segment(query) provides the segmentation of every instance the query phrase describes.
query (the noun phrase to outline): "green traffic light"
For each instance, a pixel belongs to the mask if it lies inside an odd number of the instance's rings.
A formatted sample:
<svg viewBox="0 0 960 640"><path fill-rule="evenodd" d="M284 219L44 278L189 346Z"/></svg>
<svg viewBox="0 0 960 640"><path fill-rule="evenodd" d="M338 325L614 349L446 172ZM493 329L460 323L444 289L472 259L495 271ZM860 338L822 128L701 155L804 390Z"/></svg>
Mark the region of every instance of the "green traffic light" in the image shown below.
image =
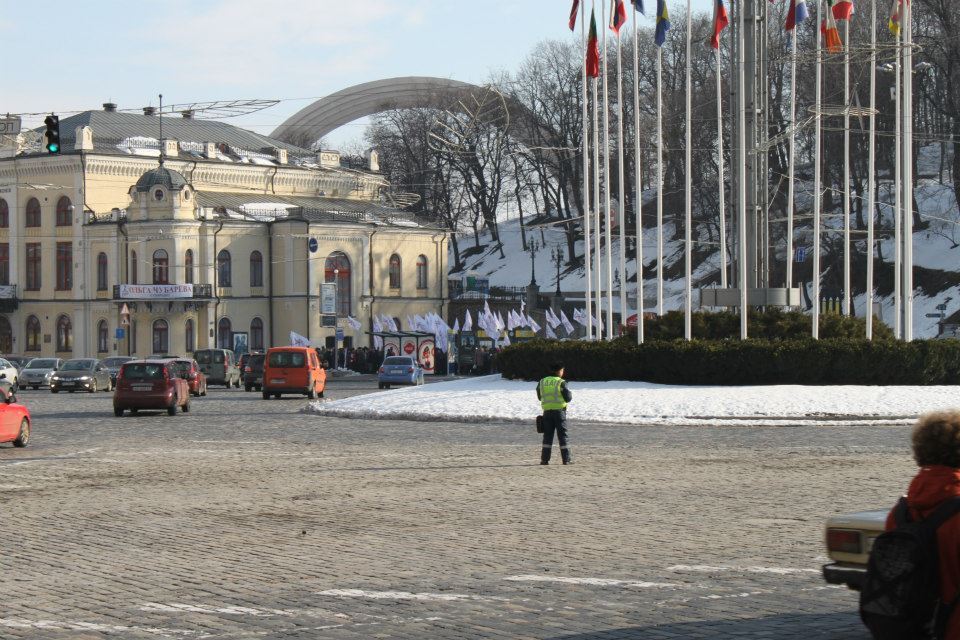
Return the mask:
<svg viewBox="0 0 960 640"><path fill-rule="evenodd" d="M59 145L55 144L51 144L47 145L47 150L52 153L57 153L59 150Z"/></svg>

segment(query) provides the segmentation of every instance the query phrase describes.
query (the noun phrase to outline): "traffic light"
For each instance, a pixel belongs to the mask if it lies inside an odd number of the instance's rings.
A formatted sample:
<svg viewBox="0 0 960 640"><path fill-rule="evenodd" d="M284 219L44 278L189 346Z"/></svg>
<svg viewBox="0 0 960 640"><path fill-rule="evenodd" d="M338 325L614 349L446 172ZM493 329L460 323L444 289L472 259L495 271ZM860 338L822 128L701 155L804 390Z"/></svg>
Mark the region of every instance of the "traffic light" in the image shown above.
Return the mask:
<svg viewBox="0 0 960 640"><path fill-rule="evenodd" d="M51 154L60 154L60 142L59 117L51 114L45 118L46 132L45 131L46 144L46 150Z"/></svg>

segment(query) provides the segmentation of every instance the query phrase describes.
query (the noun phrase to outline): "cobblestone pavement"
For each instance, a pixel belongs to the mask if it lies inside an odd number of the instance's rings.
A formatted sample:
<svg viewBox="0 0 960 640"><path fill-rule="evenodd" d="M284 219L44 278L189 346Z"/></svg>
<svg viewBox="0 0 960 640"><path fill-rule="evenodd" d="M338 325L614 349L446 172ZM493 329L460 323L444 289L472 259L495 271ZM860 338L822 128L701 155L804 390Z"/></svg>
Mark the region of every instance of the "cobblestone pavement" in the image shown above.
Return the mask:
<svg viewBox="0 0 960 640"><path fill-rule="evenodd" d="M0 445L1 638L574 638L580 640L632 638L803 638L866 639L855 616L856 594L821 582L822 522L826 514L891 504L912 474L905 427L647 428L572 425L575 466L537 466L539 446L532 426L340 420L301 414L302 398L264 401L257 394L218 389L194 402L191 414L113 418L109 394L56 396L40 391L21 392L36 421L31 446L22 450ZM337 397L375 390L375 381L349 379L332 382L327 395Z"/></svg>

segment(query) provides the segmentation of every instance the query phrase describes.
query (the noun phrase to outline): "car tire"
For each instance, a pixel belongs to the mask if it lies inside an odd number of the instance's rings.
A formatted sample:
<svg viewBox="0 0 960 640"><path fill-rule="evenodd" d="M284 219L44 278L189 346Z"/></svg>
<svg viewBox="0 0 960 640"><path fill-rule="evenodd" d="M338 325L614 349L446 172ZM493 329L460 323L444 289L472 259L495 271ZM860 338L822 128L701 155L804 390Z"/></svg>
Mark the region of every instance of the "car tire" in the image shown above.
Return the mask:
<svg viewBox="0 0 960 640"><path fill-rule="evenodd" d="M239 389L241 385L241 382L239 376L238 376L236 380L235 379L234 387Z"/></svg>
<svg viewBox="0 0 960 640"><path fill-rule="evenodd" d="M40 386L34 385L32 387L33 390L38 390Z"/></svg>
<svg viewBox="0 0 960 640"><path fill-rule="evenodd" d="M270 396L270 394L267 390L263 390L262 393L262 399L265 400L269 400Z"/></svg>
<svg viewBox="0 0 960 640"><path fill-rule="evenodd" d="M130 411L131 415L134 416L138 415L139 411L138 409L132 408Z"/></svg>
<svg viewBox="0 0 960 640"><path fill-rule="evenodd" d="M245 392L251 392L254 386L247 384L244 385Z"/></svg>
<svg viewBox="0 0 960 640"><path fill-rule="evenodd" d="M273 395L275 399L280 399L282 395L281 393L274 393Z"/></svg>
<svg viewBox="0 0 960 640"><path fill-rule="evenodd" d="M205 385L200 395L202 396L206 396L207 394L207 388Z"/></svg>
<svg viewBox="0 0 960 640"><path fill-rule="evenodd" d="M262 391L262 385L256 385L255 387L257 391Z"/></svg>
<svg viewBox="0 0 960 640"><path fill-rule="evenodd" d="M122 408L115 407L114 410L114 415L117 417L122 417L124 413L124 409Z"/></svg>
<svg viewBox="0 0 960 640"><path fill-rule="evenodd" d="M170 416L175 416L177 407L176 402L175 402L168 406L166 410L169 417Z"/></svg>
<svg viewBox="0 0 960 640"><path fill-rule="evenodd" d="M323 398L325 390L322 390L318 392L318 398Z"/></svg>
<svg viewBox="0 0 960 640"><path fill-rule="evenodd" d="M25 418L21 420L20 428L17 439L13 441L13 446L20 448L26 447L29 442L30 434L30 426L28 420Z"/></svg>
<svg viewBox="0 0 960 640"><path fill-rule="evenodd" d="M51 387L51 393L53 393L55 394L59 392L59 390L53 389Z"/></svg>
<svg viewBox="0 0 960 640"><path fill-rule="evenodd" d="M386 384L385 382L384 387L385 389L389 390L391 388L390 384Z"/></svg>
<svg viewBox="0 0 960 640"><path fill-rule="evenodd" d="M109 380L107 385L105 389L105 392L110 393L113 391L113 385L112 380Z"/></svg>

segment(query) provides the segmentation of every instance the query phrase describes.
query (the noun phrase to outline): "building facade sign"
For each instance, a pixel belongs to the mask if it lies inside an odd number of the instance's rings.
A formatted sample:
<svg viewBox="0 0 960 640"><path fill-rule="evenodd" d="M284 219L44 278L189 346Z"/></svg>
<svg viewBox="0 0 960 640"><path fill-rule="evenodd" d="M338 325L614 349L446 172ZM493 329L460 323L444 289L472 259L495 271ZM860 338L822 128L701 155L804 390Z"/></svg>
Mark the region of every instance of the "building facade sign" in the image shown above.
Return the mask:
<svg viewBox="0 0 960 640"><path fill-rule="evenodd" d="M335 315L336 313L337 292L335 283L321 283L321 314L326 315Z"/></svg>
<svg viewBox="0 0 960 640"><path fill-rule="evenodd" d="M164 300L184 298L192 298L194 294L194 285L188 284L146 285L121 284L119 287L119 294L121 299L145 300Z"/></svg>

